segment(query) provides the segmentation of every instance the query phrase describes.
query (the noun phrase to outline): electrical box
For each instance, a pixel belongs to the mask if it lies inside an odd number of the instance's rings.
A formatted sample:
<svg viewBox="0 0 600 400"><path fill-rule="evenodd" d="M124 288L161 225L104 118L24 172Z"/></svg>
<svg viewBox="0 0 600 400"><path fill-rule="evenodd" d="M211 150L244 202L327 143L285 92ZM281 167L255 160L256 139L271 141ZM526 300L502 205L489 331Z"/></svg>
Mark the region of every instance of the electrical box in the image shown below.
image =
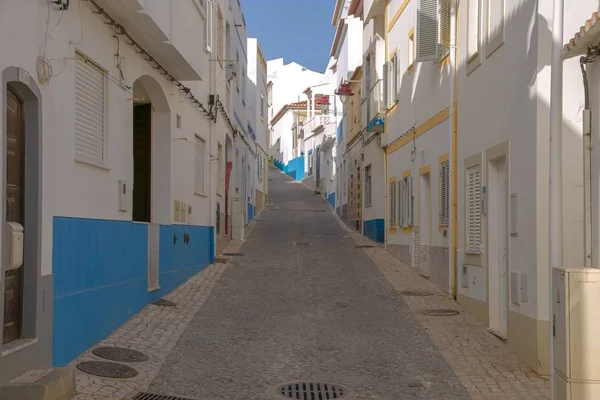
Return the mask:
<svg viewBox="0 0 600 400"><path fill-rule="evenodd" d="M23 264L24 242L24 237L23 226L15 222L6 222L6 230L8 245L8 262L5 270L12 270L20 268Z"/></svg>
<svg viewBox="0 0 600 400"><path fill-rule="evenodd" d="M553 272L553 293L552 320L555 382L556 400L587 400L600 399L600 342L597 337L600 326L600 269L571 267L567 268L556 268Z"/></svg>
<svg viewBox="0 0 600 400"><path fill-rule="evenodd" d="M125 181L119 179L118 184L119 195L118 197L119 211L124 212L126 212L128 207L127 206L127 185Z"/></svg>
<svg viewBox="0 0 600 400"><path fill-rule="evenodd" d="M186 223L187 218L187 205L185 202L181 202L181 206L180 211L181 215L180 220L182 223Z"/></svg>

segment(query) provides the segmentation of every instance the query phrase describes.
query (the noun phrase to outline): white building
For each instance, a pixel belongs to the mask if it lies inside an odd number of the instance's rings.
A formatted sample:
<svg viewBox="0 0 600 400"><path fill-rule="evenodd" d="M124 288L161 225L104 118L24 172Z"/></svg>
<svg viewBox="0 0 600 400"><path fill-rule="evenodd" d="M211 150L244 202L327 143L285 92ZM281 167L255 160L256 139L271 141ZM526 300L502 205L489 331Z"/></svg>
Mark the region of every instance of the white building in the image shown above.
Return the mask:
<svg viewBox="0 0 600 400"><path fill-rule="evenodd" d="M332 24L336 29L331 49L330 55L335 61L333 67L334 77L334 86L337 90L341 84L350 82L355 75L357 68L363 64L363 53L362 48L363 28L362 19L349 14L349 8L352 0L337 0L332 19ZM336 192L336 211L345 222L355 225L356 221L356 212L349 213L349 204L348 193L350 187L361 180L360 173L364 168L358 162L360 151L354 145L352 154L347 152L348 133L349 127L353 125L355 121L347 119L350 107L361 100L348 99L346 104L342 105L341 98L338 97L340 106L343 110L343 115L337 128L336 139L336 175L338 176L339 188ZM358 230L362 230L359 225Z"/></svg>
<svg viewBox="0 0 600 400"><path fill-rule="evenodd" d="M305 96L304 92L307 88L322 82L323 75L308 69L296 63L284 64L283 59L276 59L267 62L268 80L268 91L270 148L269 156L273 158L274 163L282 169L287 170L287 166L291 161L293 171L303 170L304 161L301 157L298 145L298 131L296 136L292 135L292 128L302 125L302 112L307 110L307 102L302 100ZM303 175L297 179L304 179Z"/></svg>
<svg viewBox="0 0 600 400"><path fill-rule="evenodd" d="M137 0L94 0L70 3L70 7L34 0L4 0L0 6L0 36L2 87L0 123L5 138L0 160L7 167L0 178L3 183L3 226L10 222L24 227L24 263L0 276L0 312L4 325L0 359L1 383L33 368L65 365L148 304L167 293L212 262L216 251L216 231L232 230L223 220L231 210L224 211L229 186L225 184L233 159L234 116L230 109L239 110L228 96L228 84L217 78L226 75L225 55L231 51L231 27L235 25L245 42L245 28L236 26L244 20L236 2L209 1L147 0L142 7ZM4 250L12 241L2 228L0 238ZM204 46L198 46L197 38L203 38Z"/></svg>

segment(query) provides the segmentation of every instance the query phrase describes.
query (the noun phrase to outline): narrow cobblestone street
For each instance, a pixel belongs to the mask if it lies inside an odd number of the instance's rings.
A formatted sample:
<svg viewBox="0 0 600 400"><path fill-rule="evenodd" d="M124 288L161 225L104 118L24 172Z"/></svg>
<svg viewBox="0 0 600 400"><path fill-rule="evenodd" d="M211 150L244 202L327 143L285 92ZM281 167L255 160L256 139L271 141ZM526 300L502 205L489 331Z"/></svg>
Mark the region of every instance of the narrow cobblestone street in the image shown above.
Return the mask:
<svg viewBox="0 0 600 400"><path fill-rule="evenodd" d="M255 222L250 237L227 266L210 267L175 291L169 298L179 304L174 310L150 306L102 343L142 350L152 357L149 364L140 368L140 377L129 382L101 379L78 373L79 399L130 398L139 391L203 400L230 399L269 399L269 390L281 383L297 380L316 380L340 384L354 391L357 399L547 399L547 382L529 371L506 347L465 314L452 317L427 317L417 313L424 308L461 308L440 292L426 297L403 297L400 292L409 288L437 291L431 284L377 247L361 249L356 244L368 244L367 240L343 227L322 198L272 168L270 172L270 203ZM80 359L94 358L88 353Z"/></svg>

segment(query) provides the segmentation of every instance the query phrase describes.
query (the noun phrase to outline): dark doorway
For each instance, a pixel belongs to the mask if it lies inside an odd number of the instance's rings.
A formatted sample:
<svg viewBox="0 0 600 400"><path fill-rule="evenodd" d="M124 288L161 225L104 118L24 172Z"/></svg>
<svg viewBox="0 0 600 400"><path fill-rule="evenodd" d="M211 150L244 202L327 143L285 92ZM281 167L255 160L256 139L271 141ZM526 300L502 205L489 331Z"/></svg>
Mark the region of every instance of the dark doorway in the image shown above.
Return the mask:
<svg viewBox="0 0 600 400"><path fill-rule="evenodd" d="M19 223L24 226L24 155L25 145L24 104L12 91L7 90L7 111L6 166L6 221ZM22 267L5 272L4 305L3 332L3 344L19 339L22 331L23 297L23 265Z"/></svg>
<svg viewBox="0 0 600 400"><path fill-rule="evenodd" d="M150 223L151 219L151 130L152 108L151 104L139 104L134 106L133 135L133 152L134 170L132 215L133 221Z"/></svg>

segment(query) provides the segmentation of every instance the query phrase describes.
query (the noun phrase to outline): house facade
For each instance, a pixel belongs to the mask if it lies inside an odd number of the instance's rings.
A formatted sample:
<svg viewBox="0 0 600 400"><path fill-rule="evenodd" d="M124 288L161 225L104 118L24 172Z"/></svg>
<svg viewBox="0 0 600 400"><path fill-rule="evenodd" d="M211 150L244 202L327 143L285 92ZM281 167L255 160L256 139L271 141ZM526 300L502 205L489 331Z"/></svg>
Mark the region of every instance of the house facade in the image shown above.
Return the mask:
<svg viewBox="0 0 600 400"><path fill-rule="evenodd" d="M240 148L242 126L248 130L248 116L231 95L231 82L214 78L227 73L235 27L245 42L245 29L239 3L213 0L179 1L150 0L142 5L136 0L43 3L33 0L7 0L0 5L0 35L2 87L0 123L5 137L0 154L2 166L3 226L10 226L11 232L23 231L23 263L13 263L7 252L2 253L4 269L0 277L0 313L3 323L0 363L0 382L7 381L31 369L65 365L150 303L155 301L213 262L218 242L223 244L232 232L232 189L242 180L231 181L231 172L241 169L233 157ZM1 229L2 249L12 245L12 235ZM253 158L248 175L256 174L257 161ZM18 44L8 39L18 34L22 37Z"/></svg>

